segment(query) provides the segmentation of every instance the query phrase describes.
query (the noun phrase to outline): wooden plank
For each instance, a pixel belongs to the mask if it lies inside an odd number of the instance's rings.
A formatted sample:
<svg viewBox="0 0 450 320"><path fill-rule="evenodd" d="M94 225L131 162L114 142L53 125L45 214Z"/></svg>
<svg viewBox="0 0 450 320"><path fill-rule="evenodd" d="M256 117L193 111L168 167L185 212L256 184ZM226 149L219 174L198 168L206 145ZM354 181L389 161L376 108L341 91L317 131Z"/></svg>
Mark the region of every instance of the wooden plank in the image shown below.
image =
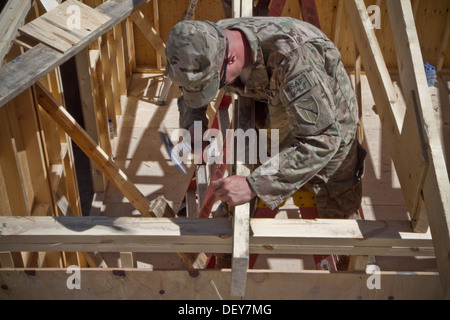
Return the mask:
<svg viewBox="0 0 450 320"><path fill-rule="evenodd" d="M202 205L204 201L206 194L208 182L207 183L207 178L206 165L198 165L196 169L196 179L197 187L198 203L198 207L199 209Z"/></svg>
<svg viewBox="0 0 450 320"><path fill-rule="evenodd" d="M355 82L354 89L356 94L358 106L358 114L359 118L357 134L357 138L361 145L362 144L363 144L364 137L363 116L362 95L361 76L361 56L357 47L355 43L355 58L356 56L355 65Z"/></svg>
<svg viewBox="0 0 450 320"><path fill-rule="evenodd" d="M126 19L127 31L128 46L129 54L128 52L129 60L129 69L130 73L134 72L136 69L136 54L134 36L134 25L131 17L130 18Z"/></svg>
<svg viewBox="0 0 450 320"><path fill-rule="evenodd" d="M120 95L127 95L127 83L125 67L125 52L123 34L122 23L114 27L114 38L115 40L114 45L117 51L117 59L119 90Z"/></svg>
<svg viewBox="0 0 450 320"><path fill-rule="evenodd" d="M66 189L66 195L68 199L72 209L75 215L82 216L83 214L81 204L80 194L75 163L75 159L72 145L72 141L70 137L66 134L65 134L67 141L67 152L63 157L64 173L64 177Z"/></svg>
<svg viewBox="0 0 450 320"><path fill-rule="evenodd" d="M403 0L388 1L388 9L395 40L400 75L402 87L405 92L412 92L413 95L405 97L410 109L415 95L417 104L417 110L424 135L426 146L426 151L431 167L426 176L426 183L423 187L424 198L433 238L443 291L444 297L450 299L450 258L448 254L450 250L450 185L444 157L442 153L442 146L434 117L432 104L427 85L423 66L423 62L412 10L410 2Z"/></svg>
<svg viewBox="0 0 450 320"><path fill-rule="evenodd" d="M111 18L85 4L80 1L72 0L66 0L56 8L41 16L40 19L45 20L61 29L68 31L79 38L85 37L111 19ZM79 25L72 26L69 24L74 22L79 22ZM78 7L77 12L73 9Z"/></svg>
<svg viewBox="0 0 450 320"><path fill-rule="evenodd" d="M0 17L0 65L10 49L14 39L16 38L18 29L25 21L26 16L31 8L32 1L30 0L14 1L16 0L9 0L1 12Z"/></svg>
<svg viewBox="0 0 450 320"><path fill-rule="evenodd" d="M0 171L0 209L1 215L6 216L8 216L13 215L9 202L6 185L6 181L4 179L3 174L1 169Z"/></svg>
<svg viewBox="0 0 450 320"><path fill-rule="evenodd" d="M154 28L155 30L158 35L160 34L160 25L159 12L159 8L158 1L152 1L153 3L153 10ZM156 65L157 69L161 69L162 67L162 63L161 54L158 52L156 52Z"/></svg>
<svg viewBox="0 0 450 320"><path fill-rule="evenodd" d="M152 201L150 205L150 209L155 215L157 217L175 218L176 216L175 212L173 210L170 205L167 201L164 196L159 196L154 200Z"/></svg>
<svg viewBox="0 0 450 320"><path fill-rule="evenodd" d="M2 108L0 111L0 168L6 187L6 191L8 199L11 212L15 215L28 216L31 209L28 204L25 187L23 182L22 173L17 153L14 136L12 136L7 112L8 108Z"/></svg>
<svg viewBox="0 0 450 320"><path fill-rule="evenodd" d="M3 268L14 268L14 264L12 256L10 252L0 252L0 267Z"/></svg>
<svg viewBox="0 0 450 320"><path fill-rule="evenodd" d="M178 256L182 259L189 269L202 269L206 268L208 258L204 252L196 253L185 253L177 252ZM170 205L163 196L159 196L150 204L150 210L158 217L173 218L177 217Z"/></svg>
<svg viewBox="0 0 450 320"><path fill-rule="evenodd" d="M163 59L166 59L165 52L165 44L163 40L162 40L148 20L145 19L144 14L140 11L135 11L131 16L133 21L143 33L147 39L153 46Z"/></svg>
<svg viewBox="0 0 450 320"><path fill-rule="evenodd" d="M73 47L85 37L89 36L93 32L100 27L111 18L76 0L69 0L64 2L56 8L38 18L19 28L21 32L63 53ZM77 12L70 9L74 7L79 8ZM69 26L70 21L75 26Z"/></svg>
<svg viewBox="0 0 450 320"><path fill-rule="evenodd" d="M138 269L117 269L81 268L80 272L81 290L68 290L65 284L70 276L65 269L0 269L0 280L4 289L0 291L0 299L35 300L55 300L62 299L73 300L122 299L175 300L183 301L183 308L185 300L211 300L234 299L229 293L231 270L204 270L194 274L180 270L163 270L153 271ZM332 273L324 271L299 271L290 273L265 270L249 270L247 291L243 299L256 300L314 300L385 300L390 299L401 300L442 299L438 276L434 272L400 273L385 271L380 271L381 286L379 290L370 289L367 285L372 279L370 274L359 272ZM272 313L277 313L274 307L267 307L263 310L261 305L260 315ZM107 283L110 290L104 290ZM49 286L55 290L48 290Z"/></svg>
<svg viewBox="0 0 450 320"><path fill-rule="evenodd" d="M150 1L151 0L112 0L102 4L95 9L111 18L99 28L84 38L74 46L63 54L42 44L38 45L4 66L0 70L0 107L7 103L21 92L30 87L49 72L72 57L114 26L128 17L131 13Z"/></svg>
<svg viewBox="0 0 450 320"><path fill-rule="evenodd" d="M96 112L100 107L97 105L98 101L94 96L94 92L96 76L94 72L90 69L89 58L89 52L87 48L78 53L75 57L79 85L81 103L85 130L94 141L100 145L97 124L97 116ZM90 160L92 182L94 191L95 192L104 191L103 176L99 168Z"/></svg>
<svg viewBox="0 0 450 320"><path fill-rule="evenodd" d="M50 47L63 53L76 45L76 44L82 39L64 30L57 27L43 19L38 18L23 26L18 30L28 36L49 46Z"/></svg>
<svg viewBox="0 0 450 320"><path fill-rule="evenodd" d="M12 101L6 109L7 109L9 125L13 139L16 151L17 162L20 169L20 174L22 182L23 187L23 191L25 198L26 203L24 204L27 209L27 215L31 215L31 209L34 203L34 190L33 190L28 161L26 154L26 143L23 138L21 130L20 122L16 109L15 101Z"/></svg>
<svg viewBox="0 0 450 320"><path fill-rule="evenodd" d="M97 165L108 178L124 195L135 207L143 216L154 216L149 210L149 202L123 172L98 146L90 137L76 122L65 109L64 110L39 83L36 87L37 95L39 103L49 114L77 144L90 159L94 161Z"/></svg>
<svg viewBox="0 0 450 320"><path fill-rule="evenodd" d="M0 252L0 267L3 268L23 268L24 266L23 260L22 256L20 252Z"/></svg>
<svg viewBox="0 0 450 320"><path fill-rule="evenodd" d="M120 255L121 267L124 268L136 268L137 266L137 262L135 256L135 254L131 252L121 252Z"/></svg>
<svg viewBox="0 0 450 320"><path fill-rule="evenodd" d="M108 124L108 111L107 106L108 106L106 98L105 86L102 85L103 81L103 61L100 59L96 60L91 57L91 70L94 92L93 91L96 101L96 107L95 111L97 128L99 137L99 144L101 148L105 151L107 155L112 156L112 148ZM96 192L101 192L105 191L106 185L106 181L100 170L95 174L102 175L104 180L102 185L98 186L101 189ZM91 51L91 55L101 55L94 53L102 50Z"/></svg>
<svg viewBox="0 0 450 320"><path fill-rule="evenodd" d="M120 94L119 77L118 65L117 54L117 49L116 45L117 45L115 37L114 29L107 32L107 41L109 50L109 65L111 69L111 81L113 98L115 111L116 116L122 114L122 110ZM115 120L115 134L117 137L119 123Z"/></svg>
<svg viewBox="0 0 450 320"><path fill-rule="evenodd" d="M0 226L1 234L0 251L39 251L120 252L201 252L232 253L233 222L229 219L220 218L212 219L126 217L113 218L103 217L14 217L0 216ZM409 221L336 220L330 219L307 220L303 219L250 219L250 228L252 232L249 238L249 252L261 254L336 254L359 255L400 256L434 256L433 241L430 233L417 233L413 231Z"/></svg>
<svg viewBox="0 0 450 320"><path fill-rule="evenodd" d="M60 4L60 2L61 0L58 2L58 0L40 0L40 2L44 8L47 12L58 7Z"/></svg>
<svg viewBox="0 0 450 320"><path fill-rule="evenodd" d="M436 68L436 71L439 72L441 71L446 57L446 51L448 46L450 35L450 10L448 10L445 24L444 31L438 53L438 60Z"/></svg>
<svg viewBox="0 0 450 320"><path fill-rule="evenodd" d="M190 218L196 218L198 215L199 207L198 207L196 191L195 189L188 189L185 196L186 208L186 216Z"/></svg>
<svg viewBox="0 0 450 320"><path fill-rule="evenodd" d="M344 0L338 0L337 11L332 31L333 33L332 38L333 42L338 49L339 46L339 39L341 31L342 18L344 10Z"/></svg>
<svg viewBox="0 0 450 320"><path fill-rule="evenodd" d="M345 2L348 14L358 49L362 56L363 63L381 122L386 142L397 172L403 194L411 216L416 216L419 206L421 187L428 166L423 156L423 151L420 143L413 143L420 140L420 133L417 127L414 109L407 111L404 118L398 97L396 93L374 31L366 23L369 19L364 1L359 0Z"/></svg>
<svg viewBox="0 0 450 320"><path fill-rule="evenodd" d="M249 202L234 207L233 218L233 242L232 265L232 273L231 296L244 296L245 292L247 271L249 264L249 253L250 213L251 207ZM237 105L234 106L235 118L235 129L241 129L245 132L249 129L254 129L255 123L255 107L253 99L244 97L238 97ZM247 141L245 145L245 150L236 150L235 145L233 151L235 158L240 152L245 152L245 159L236 158L236 175L241 176L248 176L251 172L251 166L248 160L249 149Z"/></svg>

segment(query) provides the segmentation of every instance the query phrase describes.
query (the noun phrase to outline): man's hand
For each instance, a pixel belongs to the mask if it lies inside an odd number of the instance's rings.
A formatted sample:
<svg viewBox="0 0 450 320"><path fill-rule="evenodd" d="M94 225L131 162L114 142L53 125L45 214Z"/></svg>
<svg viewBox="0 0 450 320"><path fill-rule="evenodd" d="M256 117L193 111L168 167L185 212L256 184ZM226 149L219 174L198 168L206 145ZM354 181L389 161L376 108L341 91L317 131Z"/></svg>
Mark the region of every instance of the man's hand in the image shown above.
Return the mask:
<svg viewBox="0 0 450 320"><path fill-rule="evenodd" d="M232 206L240 205L249 201L257 195L250 186L245 176L231 176L226 178L210 182L216 196L220 201Z"/></svg>

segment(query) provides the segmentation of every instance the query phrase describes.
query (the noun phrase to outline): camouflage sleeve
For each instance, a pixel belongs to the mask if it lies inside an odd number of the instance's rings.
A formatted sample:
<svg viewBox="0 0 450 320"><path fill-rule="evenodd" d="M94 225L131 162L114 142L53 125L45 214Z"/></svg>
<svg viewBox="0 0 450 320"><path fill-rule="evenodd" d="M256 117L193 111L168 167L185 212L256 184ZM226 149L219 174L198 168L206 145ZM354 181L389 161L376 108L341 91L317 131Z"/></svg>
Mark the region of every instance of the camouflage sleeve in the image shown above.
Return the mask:
<svg viewBox="0 0 450 320"><path fill-rule="evenodd" d="M337 151L341 142L340 133L340 125L336 121L335 108L327 74L323 66L323 59L313 47L306 47L294 52L286 59L278 64L280 68L274 72L277 81L271 81L278 84L272 88L274 93L271 102L274 110L283 110L287 113L289 125L294 142L280 151L278 159L278 171L268 170L271 165L273 169L274 162L266 162L246 178L261 200L273 210L296 191L322 169L331 159Z"/></svg>
<svg viewBox="0 0 450 320"><path fill-rule="evenodd" d="M206 115L207 106L199 108L191 108L186 102L182 95L178 98L177 102L179 113L179 127L183 129L189 129L190 126L194 124L194 121L202 121L203 128L205 131L208 125L208 121Z"/></svg>

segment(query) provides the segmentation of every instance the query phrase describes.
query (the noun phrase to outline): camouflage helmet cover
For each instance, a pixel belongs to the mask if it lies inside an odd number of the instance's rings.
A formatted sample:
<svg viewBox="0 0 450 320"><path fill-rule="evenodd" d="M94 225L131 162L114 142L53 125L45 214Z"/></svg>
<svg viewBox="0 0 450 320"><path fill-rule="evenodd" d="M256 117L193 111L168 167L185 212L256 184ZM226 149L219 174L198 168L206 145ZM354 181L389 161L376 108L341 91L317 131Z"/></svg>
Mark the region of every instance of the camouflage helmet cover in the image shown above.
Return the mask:
<svg viewBox="0 0 450 320"><path fill-rule="evenodd" d="M177 23L170 32L167 40L166 49L167 67L172 81L181 87L184 98L189 105L194 108L199 108L204 106L214 99L219 89L221 67L223 62L224 52L224 37L222 32L218 26L209 21L197 21L188 20Z"/></svg>

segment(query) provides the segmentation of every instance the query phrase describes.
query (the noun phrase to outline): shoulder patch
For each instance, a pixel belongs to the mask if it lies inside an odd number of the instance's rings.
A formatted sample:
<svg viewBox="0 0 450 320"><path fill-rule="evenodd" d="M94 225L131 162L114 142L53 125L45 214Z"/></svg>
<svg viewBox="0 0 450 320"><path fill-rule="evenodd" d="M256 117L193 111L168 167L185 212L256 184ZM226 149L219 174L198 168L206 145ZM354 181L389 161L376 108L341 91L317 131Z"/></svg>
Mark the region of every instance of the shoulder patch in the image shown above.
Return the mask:
<svg viewBox="0 0 450 320"><path fill-rule="evenodd" d="M319 104L315 97L312 95L307 98L303 99L300 99L299 103L295 103L294 105L298 115L300 116L305 123L314 125L315 124L316 124L320 116L320 111Z"/></svg>
<svg viewBox="0 0 450 320"><path fill-rule="evenodd" d="M303 72L290 81L284 85L282 89L289 101L290 102L303 94L308 91L313 87L313 83L307 72Z"/></svg>

